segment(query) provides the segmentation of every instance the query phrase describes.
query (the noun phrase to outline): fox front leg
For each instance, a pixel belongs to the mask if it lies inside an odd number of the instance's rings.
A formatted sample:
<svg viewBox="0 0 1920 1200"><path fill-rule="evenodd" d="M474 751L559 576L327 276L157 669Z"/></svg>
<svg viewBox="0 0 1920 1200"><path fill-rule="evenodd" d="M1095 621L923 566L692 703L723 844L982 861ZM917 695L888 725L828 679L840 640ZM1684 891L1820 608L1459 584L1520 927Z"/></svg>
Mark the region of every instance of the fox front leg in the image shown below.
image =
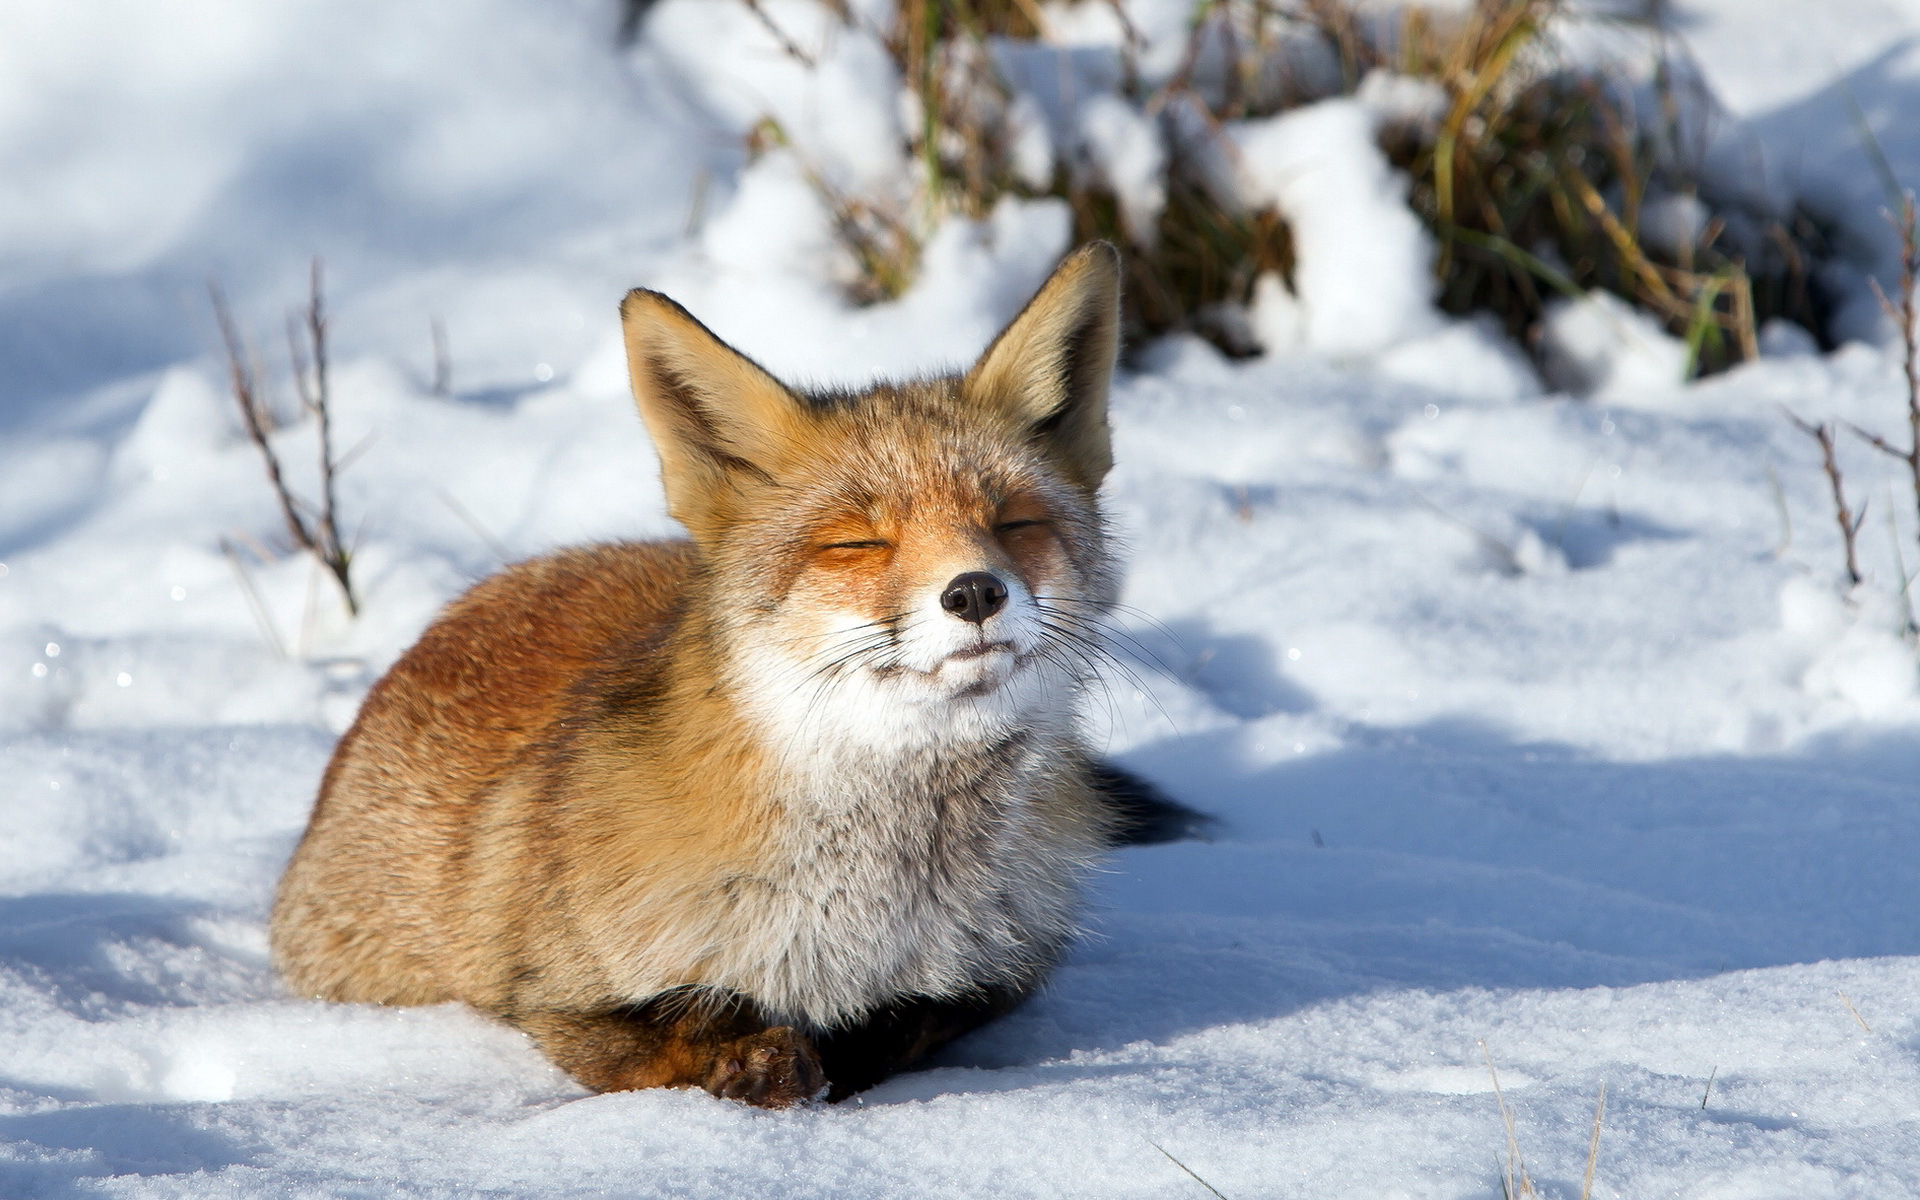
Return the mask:
<svg viewBox="0 0 1920 1200"><path fill-rule="evenodd" d="M545 1010L509 1014L507 1020L526 1033L558 1065L584 1086L603 1092L660 1087L700 1087L714 1095L766 1108L784 1108L818 1097L828 1084L818 1053L808 1039L788 1026L769 1026L741 1004L720 1008L668 998L642 1006L597 1013L579 1013Z"/></svg>

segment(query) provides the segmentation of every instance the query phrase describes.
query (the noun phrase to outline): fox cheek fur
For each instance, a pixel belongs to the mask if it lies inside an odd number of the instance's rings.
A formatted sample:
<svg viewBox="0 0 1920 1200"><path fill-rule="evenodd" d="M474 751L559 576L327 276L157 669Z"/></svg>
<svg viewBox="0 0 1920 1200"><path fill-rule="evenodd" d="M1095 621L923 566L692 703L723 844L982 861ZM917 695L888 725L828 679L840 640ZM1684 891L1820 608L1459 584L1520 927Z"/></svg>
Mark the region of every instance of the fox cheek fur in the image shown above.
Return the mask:
<svg viewBox="0 0 1920 1200"><path fill-rule="evenodd" d="M842 392L796 393L729 348L665 296L635 290L621 306L636 400L658 450L669 506L692 540L563 551L510 568L454 603L375 688L330 762L311 822L281 884L271 928L276 962L296 991L333 1000L410 1004L459 1000L514 1024L587 1087L693 1086L767 1107L858 1091L1019 1002L1044 980L1076 928L1082 878L1112 832L1075 717L1114 584L1097 491L1112 463L1105 402L1118 339L1118 255L1101 243L1072 255L967 374Z"/></svg>

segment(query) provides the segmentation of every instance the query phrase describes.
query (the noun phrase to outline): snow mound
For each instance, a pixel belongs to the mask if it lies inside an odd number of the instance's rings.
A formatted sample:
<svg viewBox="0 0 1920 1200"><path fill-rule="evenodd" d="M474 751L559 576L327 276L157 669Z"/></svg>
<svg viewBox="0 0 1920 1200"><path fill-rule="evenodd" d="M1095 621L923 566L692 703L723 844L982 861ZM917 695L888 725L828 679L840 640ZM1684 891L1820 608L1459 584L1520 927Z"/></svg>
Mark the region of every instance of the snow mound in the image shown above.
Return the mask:
<svg viewBox="0 0 1920 1200"><path fill-rule="evenodd" d="M1273 205L1287 219L1296 245L1293 296L1302 312L1293 318L1268 310L1285 302L1286 292L1266 292L1254 320L1269 350L1282 351L1301 345L1339 357L1360 357L1433 330L1440 321L1434 311L1430 239L1405 202L1406 185L1375 144L1376 116L1362 101L1328 100L1266 119L1241 123L1231 129L1241 163L1243 200L1251 206ZM1280 341L1290 323L1294 339Z"/></svg>

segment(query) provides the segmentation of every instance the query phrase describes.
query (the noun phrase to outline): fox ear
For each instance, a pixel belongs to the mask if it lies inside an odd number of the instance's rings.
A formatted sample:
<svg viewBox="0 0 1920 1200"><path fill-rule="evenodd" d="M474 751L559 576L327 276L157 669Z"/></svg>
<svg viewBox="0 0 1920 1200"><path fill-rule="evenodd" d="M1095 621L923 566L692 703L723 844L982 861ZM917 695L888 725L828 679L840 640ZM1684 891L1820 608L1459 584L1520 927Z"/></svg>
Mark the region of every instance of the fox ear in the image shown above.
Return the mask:
<svg viewBox="0 0 1920 1200"><path fill-rule="evenodd" d="M659 455L670 513L700 539L726 520L738 487L752 478L769 479L792 445L804 415L801 402L767 372L721 340L678 304L657 292L635 288L622 300L621 315L634 397Z"/></svg>
<svg viewBox="0 0 1920 1200"><path fill-rule="evenodd" d="M974 404L1003 412L1021 423L1057 457L1075 483L1095 491L1112 466L1111 438L1107 418L1107 396L1119 343L1120 257L1110 243L1092 242L1065 259L1032 300L987 349L963 381L963 394Z"/></svg>

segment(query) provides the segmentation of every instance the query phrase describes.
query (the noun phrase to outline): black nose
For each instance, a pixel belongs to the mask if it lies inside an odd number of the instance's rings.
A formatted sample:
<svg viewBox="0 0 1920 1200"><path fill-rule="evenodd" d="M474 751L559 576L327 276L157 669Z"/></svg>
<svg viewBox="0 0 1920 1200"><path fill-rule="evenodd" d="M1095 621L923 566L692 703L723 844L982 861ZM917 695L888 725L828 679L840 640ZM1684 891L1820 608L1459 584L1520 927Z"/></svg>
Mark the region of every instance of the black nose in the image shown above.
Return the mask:
<svg viewBox="0 0 1920 1200"><path fill-rule="evenodd" d="M941 603L945 610L961 619L975 623L982 623L1002 609L1008 597L1007 586L993 574L985 572L968 572L956 577L942 594Z"/></svg>

